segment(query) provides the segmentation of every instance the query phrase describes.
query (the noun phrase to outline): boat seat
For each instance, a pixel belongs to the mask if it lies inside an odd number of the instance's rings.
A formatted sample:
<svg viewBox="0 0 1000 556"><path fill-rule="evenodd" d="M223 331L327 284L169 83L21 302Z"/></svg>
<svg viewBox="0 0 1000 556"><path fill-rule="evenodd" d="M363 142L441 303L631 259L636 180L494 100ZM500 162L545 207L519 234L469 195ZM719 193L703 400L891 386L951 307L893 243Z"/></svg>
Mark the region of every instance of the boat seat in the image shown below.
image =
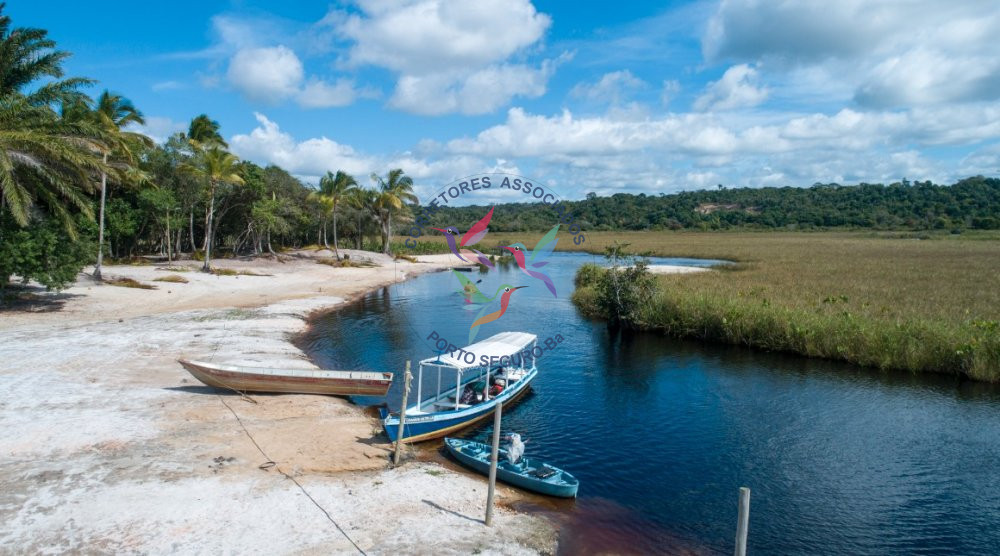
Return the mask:
<svg viewBox="0 0 1000 556"><path fill-rule="evenodd" d="M547 467L543 467L534 470L530 474L536 477L543 479L556 475L557 471L551 468Z"/></svg>

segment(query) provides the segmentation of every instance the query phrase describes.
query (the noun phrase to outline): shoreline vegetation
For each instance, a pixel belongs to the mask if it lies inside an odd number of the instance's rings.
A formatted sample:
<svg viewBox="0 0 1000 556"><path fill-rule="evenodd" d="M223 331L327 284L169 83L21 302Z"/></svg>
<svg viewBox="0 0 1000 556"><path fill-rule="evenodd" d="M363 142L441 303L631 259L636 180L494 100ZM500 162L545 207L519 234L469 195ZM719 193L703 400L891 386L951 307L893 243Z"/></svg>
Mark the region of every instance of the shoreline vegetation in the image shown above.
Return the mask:
<svg viewBox="0 0 1000 556"><path fill-rule="evenodd" d="M735 261L716 272L649 277L650 288L635 312L622 319L625 326L671 335L844 361L872 368L955 374L989 382L1000 382L1000 241L994 232L961 239L947 233L928 240L910 239L910 234L836 233L588 233L588 251L597 252L620 241L629 250L653 255L725 259ZM597 264L581 267L572 301L587 317L615 319L615 307L601 296L615 272Z"/></svg>

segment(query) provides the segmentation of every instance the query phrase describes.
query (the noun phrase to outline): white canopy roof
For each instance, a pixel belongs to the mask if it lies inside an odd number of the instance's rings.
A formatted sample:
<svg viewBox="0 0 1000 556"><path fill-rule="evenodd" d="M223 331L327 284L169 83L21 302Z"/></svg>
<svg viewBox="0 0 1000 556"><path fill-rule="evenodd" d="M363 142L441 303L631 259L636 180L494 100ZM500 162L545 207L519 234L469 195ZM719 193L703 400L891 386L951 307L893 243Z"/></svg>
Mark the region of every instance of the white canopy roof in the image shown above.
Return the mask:
<svg viewBox="0 0 1000 556"><path fill-rule="evenodd" d="M484 357L489 360L501 357L514 355L531 346L537 339L537 335L523 332L502 332L491 337L480 341L450 353L444 353L439 357L432 357L419 362L423 364L430 364L453 367L463 369L482 366ZM474 358L468 355L466 353L474 353Z"/></svg>

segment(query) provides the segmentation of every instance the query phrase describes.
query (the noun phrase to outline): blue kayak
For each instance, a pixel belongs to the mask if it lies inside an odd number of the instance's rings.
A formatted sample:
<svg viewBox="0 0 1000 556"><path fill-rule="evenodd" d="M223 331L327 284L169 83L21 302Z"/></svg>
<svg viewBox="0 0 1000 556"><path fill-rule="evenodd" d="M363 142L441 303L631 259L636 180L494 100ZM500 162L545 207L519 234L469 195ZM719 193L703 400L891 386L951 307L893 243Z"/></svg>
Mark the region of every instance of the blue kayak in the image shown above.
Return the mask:
<svg viewBox="0 0 1000 556"><path fill-rule="evenodd" d="M546 495L568 498L576 497L579 481L569 473L531 458L522 457L517 464L511 464L507 458L507 450L500 448L498 454L497 479L511 485ZM444 442L449 451L458 461L476 471L488 476L490 468L491 446L483 443L454 438L445 438Z"/></svg>

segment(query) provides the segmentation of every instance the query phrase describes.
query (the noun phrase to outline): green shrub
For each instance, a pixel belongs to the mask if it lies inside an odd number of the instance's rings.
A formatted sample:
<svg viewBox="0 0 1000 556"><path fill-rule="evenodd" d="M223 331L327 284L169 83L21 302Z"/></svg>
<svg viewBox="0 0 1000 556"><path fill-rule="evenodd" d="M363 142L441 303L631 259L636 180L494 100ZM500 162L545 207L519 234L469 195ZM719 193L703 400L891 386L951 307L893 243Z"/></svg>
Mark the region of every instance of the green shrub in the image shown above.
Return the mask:
<svg viewBox="0 0 1000 556"><path fill-rule="evenodd" d="M38 217L27 226L22 228L15 223L7 211L0 211L0 292L15 274L23 281L34 280L50 289L61 289L73 283L77 275L96 255L96 242L92 241L94 230L94 223L83 217L77 217L78 239L68 237L63 223L55 219Z"/></svg>
<svg viewBox="0 0 1000 556"><path fill-rule="evenodd" d="M574 278L574 285L579 288L595 285L602 275L604 274L605 268L595 263L585 263L579 267Z"/></svg>

